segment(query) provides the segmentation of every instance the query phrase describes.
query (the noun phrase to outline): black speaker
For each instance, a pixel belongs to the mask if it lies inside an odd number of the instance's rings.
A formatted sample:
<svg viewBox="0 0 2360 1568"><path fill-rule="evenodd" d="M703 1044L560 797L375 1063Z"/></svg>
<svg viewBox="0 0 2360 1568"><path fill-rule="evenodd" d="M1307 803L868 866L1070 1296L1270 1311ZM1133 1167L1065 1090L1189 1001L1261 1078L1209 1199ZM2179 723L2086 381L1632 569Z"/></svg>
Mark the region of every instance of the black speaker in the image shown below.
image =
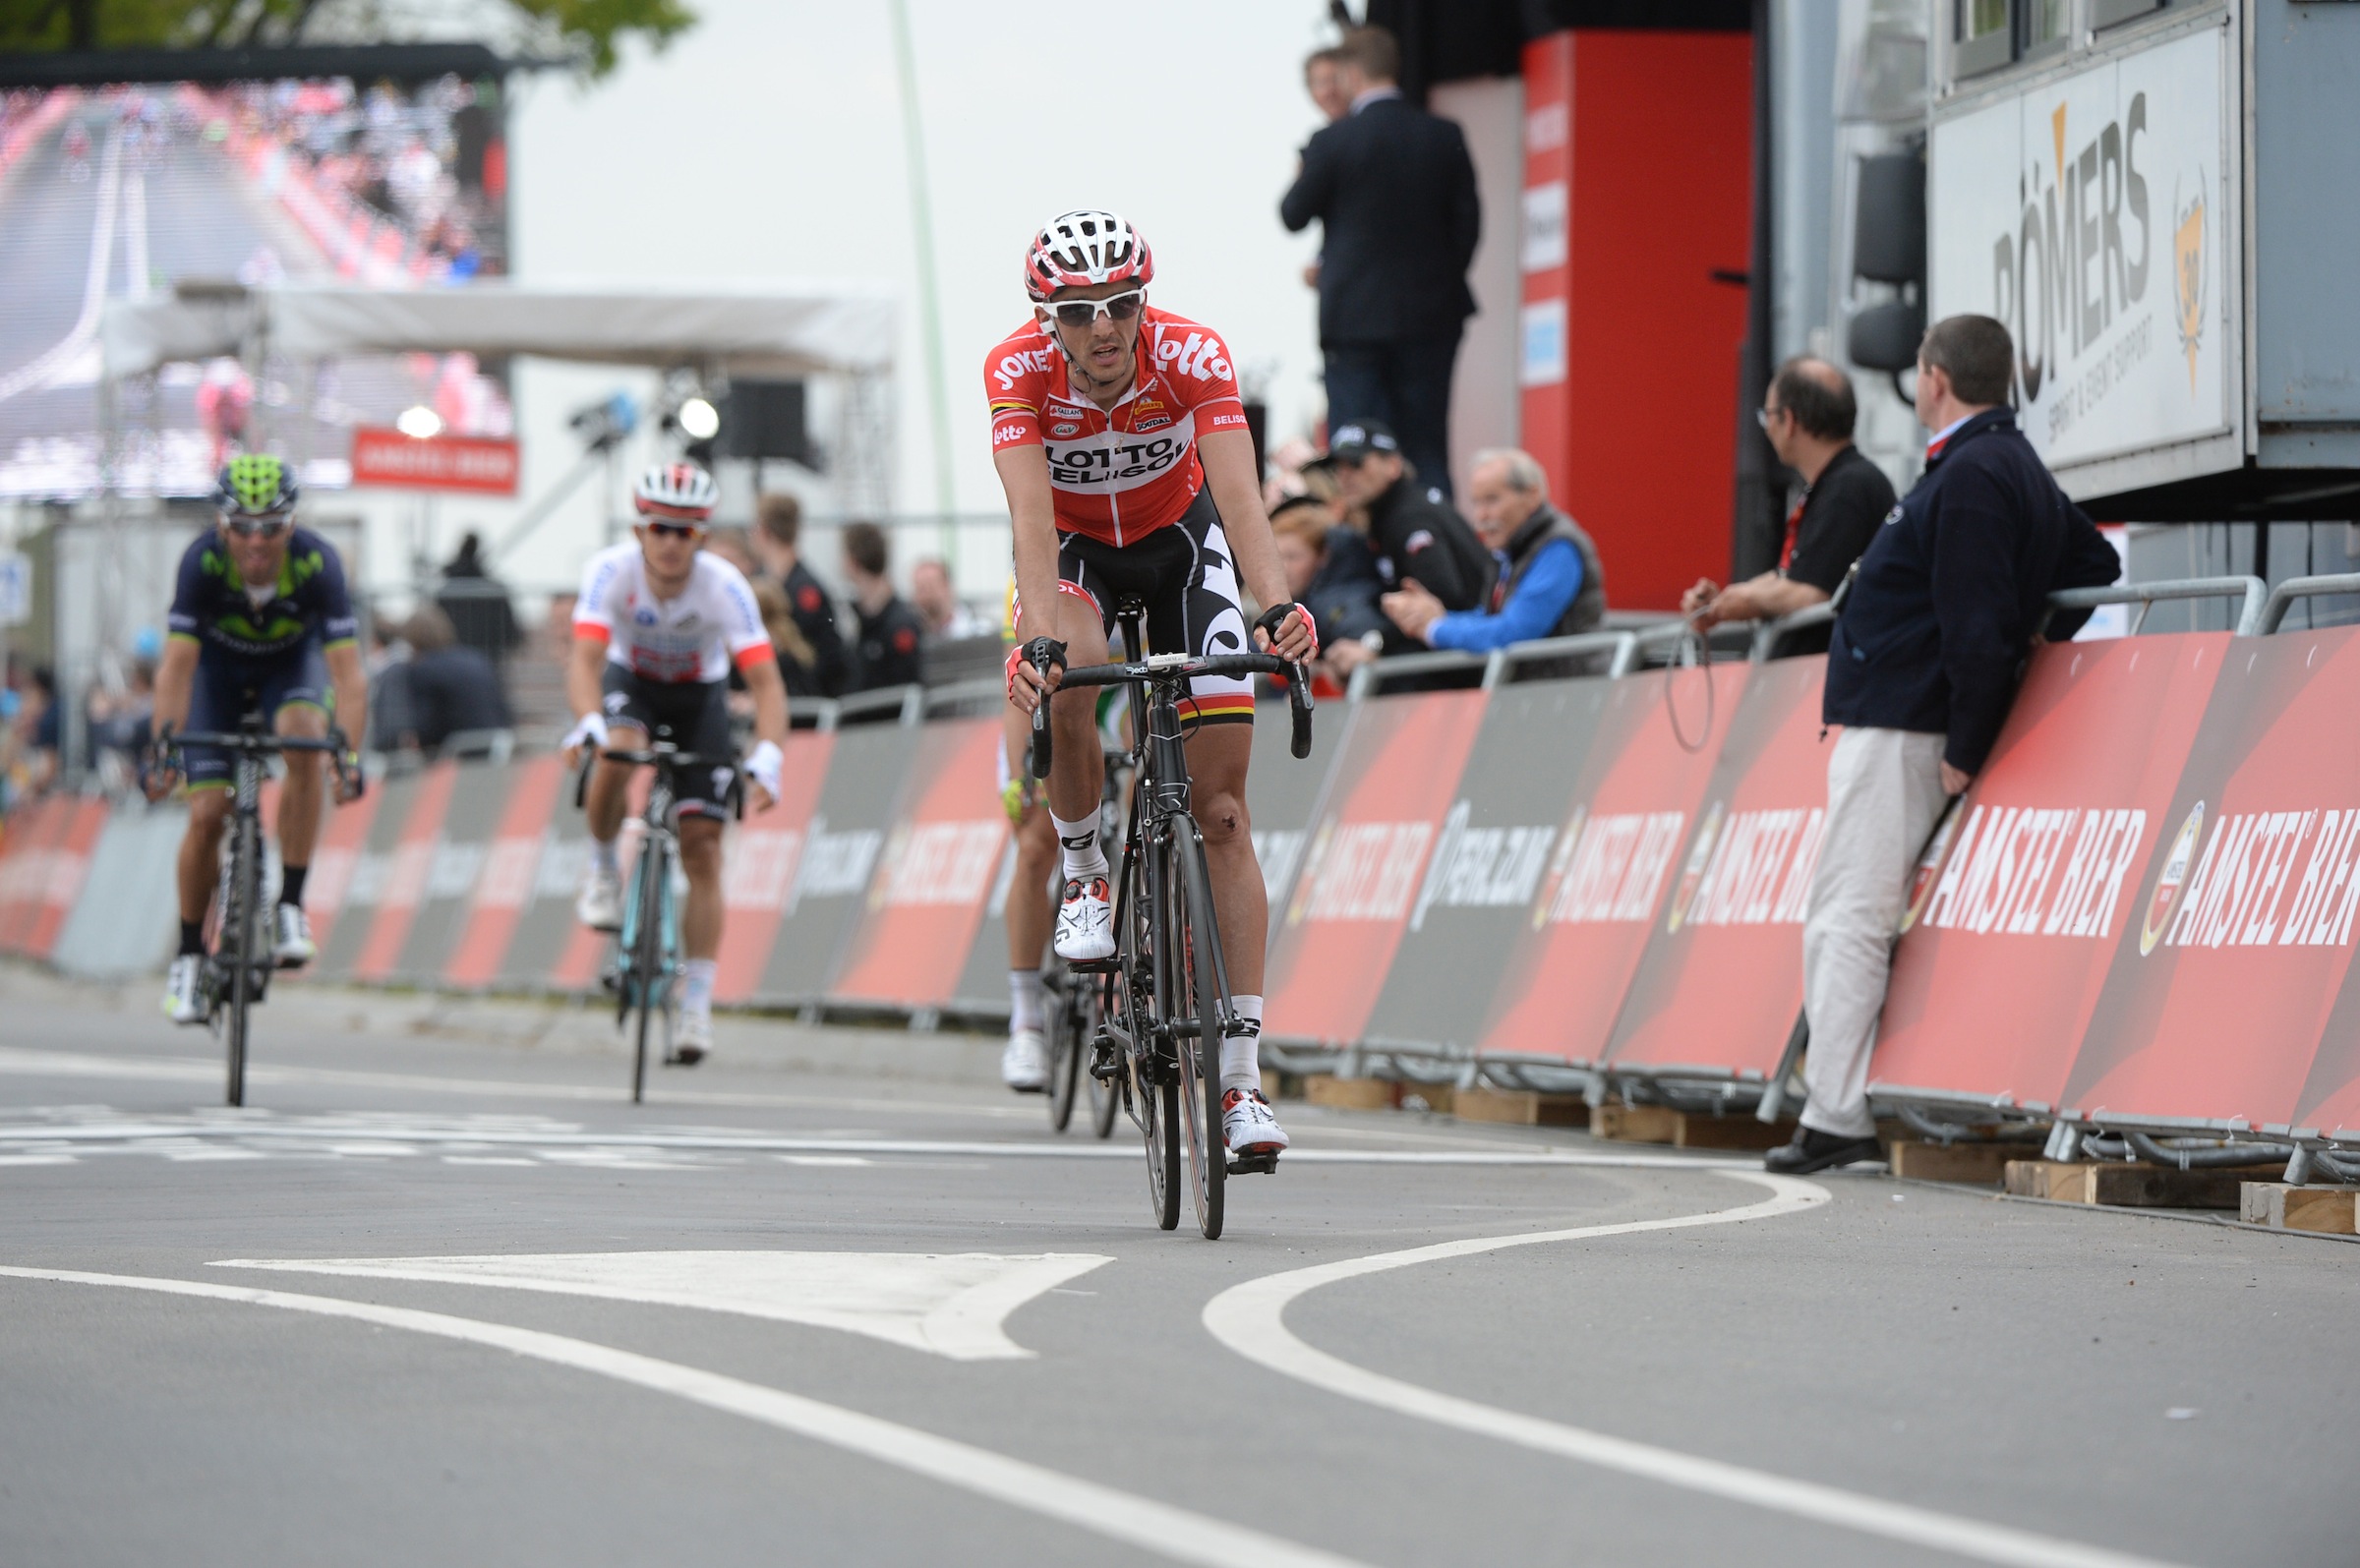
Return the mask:
<svg viewBox="0 0 2360 1568"><path fill-rule="evenodd" d="M760 380L736 378L719 406L721 421L720 439L725 456L743 459L783 459L815 469L819 466L806 423L805 383L799 380Z"/></svg>
<svg viewBox="0 0 2360 1568"><path fill-rule="evenodd" d="M1847 352L1854 363L1865 369L1896 373L1914 368L1926 325L1925 308L1921 298L1890 301L1863 309L1851 319Z"/></svg>
<svg viewBox="0 0 2360 1568"><path fill-rule="evenodd" d="M1909 151L1860 159L1856 204L1854 270L1858 277L1891 284L1923 283L1926 261L1925 165L1920 153Z"/></svg>

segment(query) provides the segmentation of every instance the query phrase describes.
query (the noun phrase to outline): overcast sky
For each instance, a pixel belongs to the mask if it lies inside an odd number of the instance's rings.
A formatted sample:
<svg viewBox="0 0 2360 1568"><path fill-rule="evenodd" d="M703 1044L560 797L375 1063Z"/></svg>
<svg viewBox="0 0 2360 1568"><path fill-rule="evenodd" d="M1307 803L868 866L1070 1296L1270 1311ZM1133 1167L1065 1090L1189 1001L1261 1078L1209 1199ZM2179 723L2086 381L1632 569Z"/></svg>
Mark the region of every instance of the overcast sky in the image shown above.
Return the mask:
<svg viewBox="0 0 2360 1568"><path fill-rule="evenodd" d="M1300 88L1301 54L1328 37L1325 0L1118 0L1059 16L1013 0L909 0L931 183L958 507L998 509L980 377L983 353L1027 315L1019 269L1024 243L1043 218L1074 205L1110 205L1137 221L1156 250L1158 305L1205 319L1226 334L1241 371L1268 370L1275 434L1292 434L1318 412L1314 297L1298 277L1317 237L1286 235L1274 210L1318 115ZM512 114L515 267L522 277L647 281L860 277L889 283L903 295L897 506L930 510L935 493L912 208L887 5L796 0L695 0L702 23L661 55L636 54L610 80L586 87L556 76L523 85ZM561 472L575 451L560 423L567 407L625 377L543 367L520 386L530 493ZM579 560L596 513L586 504L551 523L549 544L516 563L560 570L560 551Z"/></svg>

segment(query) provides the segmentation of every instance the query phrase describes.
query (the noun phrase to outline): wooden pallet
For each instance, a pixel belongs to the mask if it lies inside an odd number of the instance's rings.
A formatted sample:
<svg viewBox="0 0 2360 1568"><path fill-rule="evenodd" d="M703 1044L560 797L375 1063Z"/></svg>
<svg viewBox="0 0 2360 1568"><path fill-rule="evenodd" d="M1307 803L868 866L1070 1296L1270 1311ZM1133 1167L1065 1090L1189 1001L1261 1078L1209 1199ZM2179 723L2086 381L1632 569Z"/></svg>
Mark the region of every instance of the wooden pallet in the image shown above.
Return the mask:
<svg viewBox="0 0 2360 1568"><path fill-rule="evenodd" d="M1310 1103L1330 1108L1353 1110L1388 1110L1399 1104L1400 1085L1390 1080L1365 1077L1346 1078L1331 1074L1314 1074L1304 1078L1304 1096Z"/></svg>
<svg viewBox="0 0 2360 1568"><path fill-rule="evenodd" d="M1452 1101L1453 1114L1461 1120L1508 1125L1581 1128L1590 1125L1590 1109L1580 1095L1546 1094L1530 1090L1501 1089L1481 1086L1457 1089Z"/></svg>
<svg viewBox="0 0 2360 1568"><path fill-rule="evenodd" d="M2246 1223L2276 1229L2309 1231L2339 1235L2360 1234L2360 1189L2345 1187L2289 1186L2281 1182L2247 1182L2241 1186L2240 1219Z"/></svg>
<svg viewBox="0 0 2360 1568"><path fill-rule="evenodd" d="M1592 1109L1588 1120L1593 1135L1609 1140L1671 1145L1698 1149L1764 1150L1783 1144L1792 1136L1792 1127L1763 1124L1750 1115L1708 1115L1684 1112L1662 1106L1610 1104Z"/></svg>
<svg viewBox="0 0 2360 1568"><path fill-rule="evenodd" d="M2011 1163L2022 1163L2031 1150L2026 1144L1964 1140L1947 1145L1910 1140L1896 1140L1888 1147L1888 1159L1894 1176L1917 1180L1996 1186L2003 1182Z"/></svg>
<svg viewBox="0 0 2360 1568"><path fill-rule="evenodd" d="M2187 1171L2140 1164L2089 1164L2017 1159L2006 1164L2006 1187L2010 1194L2103 1206L2163 1208L2239 1209L2244 1184L2263 1180L2270 1172L2283 1170L2279 1165Z"/></svg>

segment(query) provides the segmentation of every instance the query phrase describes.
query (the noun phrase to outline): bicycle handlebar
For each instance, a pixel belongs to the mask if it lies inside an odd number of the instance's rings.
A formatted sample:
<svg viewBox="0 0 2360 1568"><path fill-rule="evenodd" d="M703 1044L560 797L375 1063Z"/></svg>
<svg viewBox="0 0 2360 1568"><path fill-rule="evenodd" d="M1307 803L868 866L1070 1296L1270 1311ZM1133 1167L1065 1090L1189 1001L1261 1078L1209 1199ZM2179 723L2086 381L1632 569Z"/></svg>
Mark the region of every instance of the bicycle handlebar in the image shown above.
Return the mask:
<svg viewBox="0 0 2360 1568"><path fill-rule="evenodd" d="M577 810L585 808L588 784L596 761L604 760L631 766L664 766L673 772L703 767L713 768L726 767L733 770L730 796L734 819L743 821L743 769L737 755L717 756L665 747L645 750L603 748L585 752L577 771L574 804Z"/></svg>
<svg viewBox="0 0 2360 1568"><path fill-rule="evenodd" d="M1311 719L1314 705L1308 668L1266 653L1212 655L1184 661L1150 660L1067 668L1060 687L1177 682L1203 675L1268 674L1285 676L1291 713L1290 755L1299 760L1308 757L1312 745ZM1046 777L1049 750L1045 718L1048 705L1045 701L1034 711L1034 777Z"/></svg>
<svg viewBox="0 0 2360 1568"><path fill-rule="evenodd" d="M348 736L333 726L326 738L282 736L265 731L242 730L231 732L211 731L166 732L156 737L152 755L167 759L176 758L182 747L193 745L266 755L291 752L327 754L340 786L356 777L356 769L345 760L351 750Z"/></svg>

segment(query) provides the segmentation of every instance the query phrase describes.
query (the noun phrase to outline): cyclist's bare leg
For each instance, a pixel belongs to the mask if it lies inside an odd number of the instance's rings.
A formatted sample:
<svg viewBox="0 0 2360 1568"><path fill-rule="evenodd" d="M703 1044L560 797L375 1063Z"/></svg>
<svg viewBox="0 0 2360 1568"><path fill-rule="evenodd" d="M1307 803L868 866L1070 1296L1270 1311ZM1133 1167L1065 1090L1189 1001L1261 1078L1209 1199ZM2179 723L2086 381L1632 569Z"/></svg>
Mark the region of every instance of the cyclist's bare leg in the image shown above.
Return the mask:
<svg viewBox="0 0 2360 1568"><path fill-rule="evenodd" d="M680 862L689 887L680 919L683 958L710 960L717 957L725 916L722 884L722 822L709 816L682 814L678 832Z"/></svg>
<svg viewBox="0 0 2360 1568"><path fill-rule="evenodd" d="M1047 792L1054 817L1069 823L1095 818L1104 781L1104 763L1096 732L1095 710L1097 687L1056 693L1052 703L1053 765ZM1056 597L1056 637L1066 644L1069 667L1094 666L1108 661L1108 643L1095 607L1078 595L1061 592Z"/></svg>
<svg viewBox="0 0 2360 1568"><path fill-rule="evenodd" d="M1048 887L1057 867L1057 844L1049 814L1039 800L1039 790L1030 778L1031 721L1012 706L1005 711L1004 738L1010 778L1031 786L1032 798L1014 821L1015 860L1011 895L1005 912L1011 970L1037 970L1054 922L1055 895Z"/></svg>
<svg viewBox="0 0 2360 1568"><path fill-rule="evenodd" d="M177 862L180 917L186 923L202 924L212 900L218 877L220 844L233 802L232 791L228 786L211 786L193 790L190 795L190 816Z"/></svg>
<svg viewBox="0 0 2360 1568"><path fill-rule="evenodd" d="M277 805L277 828L282 863L290 867L309 867L317 841L323 811L324 756L317 752L290 752L282 755L285 771ZM328 729L326 713L305 702L279 708L273 726L279 737L324 740Z"/></svg>
<svg viewBox="0 0 2360 1568"><path fill-rule="evenodd" d="M1268 894L1252 842L1245 790L1253 728L1251 724L1203 725L1186 743L1193 810L1204 840L1225 966L1232 994L1261 995L1263 988L1268 920Z"/></svg>
<svg viewBox="0 0 2360 1568"><path fill-rule="evenodd" d="M612 762L602 758L594 766L585 802L585 819L592 839L603 844L612 844L619 834L628 803L628 786L634 769L628 764ZM611 726L606 748L620 750L644 750L648 744L645 731L634 726Z"/></svg>

